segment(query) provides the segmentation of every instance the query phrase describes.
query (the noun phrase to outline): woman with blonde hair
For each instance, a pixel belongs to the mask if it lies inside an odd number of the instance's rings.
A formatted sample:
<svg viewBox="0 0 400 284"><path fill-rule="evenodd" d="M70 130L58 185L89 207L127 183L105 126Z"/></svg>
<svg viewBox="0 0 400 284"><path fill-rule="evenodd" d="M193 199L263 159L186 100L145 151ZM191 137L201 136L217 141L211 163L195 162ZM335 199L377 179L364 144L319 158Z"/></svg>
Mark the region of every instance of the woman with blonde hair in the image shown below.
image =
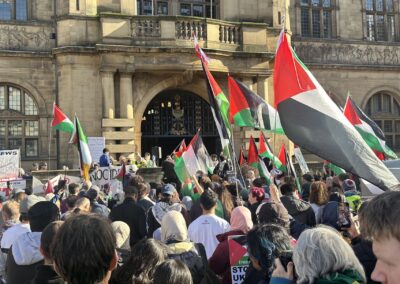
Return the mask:
<svg viewBox="0 0 400 284"><path fill-rule="evenodd" d="M274 284L283 283L287 284L294 283L315 283L319 284L330 283L338 283L351 284L366 283L366 278L363 268L358 260L349 244L345 241L337 231L331 228L324 226L320 226L305 231L300 235L293 253L293 263L289 262L286 271L279 259L275 261L276 267L273 273L270 283ZM293 281L295 269L297 277L297 282Z"/></svg>
<svg viewBox="0 0 400 284"><path fill-rule="evenodd" d="M315 214L317 223L318 223L319 212L323 207L329 200L329 196L326 184L325 183L320 181L316 181L316 182L311 183L309 201L313 210Z"/></svg>

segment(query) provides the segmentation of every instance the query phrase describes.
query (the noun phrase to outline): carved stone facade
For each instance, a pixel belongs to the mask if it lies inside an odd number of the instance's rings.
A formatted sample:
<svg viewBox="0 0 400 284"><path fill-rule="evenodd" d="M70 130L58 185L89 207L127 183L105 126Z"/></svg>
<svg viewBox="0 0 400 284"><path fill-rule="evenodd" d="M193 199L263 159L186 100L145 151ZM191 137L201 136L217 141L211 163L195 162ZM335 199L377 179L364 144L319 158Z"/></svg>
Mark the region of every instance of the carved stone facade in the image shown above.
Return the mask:
<svg viewBox="0 0 400 284"><path fill-rule="evenodd" d="M400 45L396 45L368 44L364 42L358 43L324 42L308 42L296 41L294 45L296 53L304 62L309 63L343 65L373 67L395 66L400 67Z"/></svg>

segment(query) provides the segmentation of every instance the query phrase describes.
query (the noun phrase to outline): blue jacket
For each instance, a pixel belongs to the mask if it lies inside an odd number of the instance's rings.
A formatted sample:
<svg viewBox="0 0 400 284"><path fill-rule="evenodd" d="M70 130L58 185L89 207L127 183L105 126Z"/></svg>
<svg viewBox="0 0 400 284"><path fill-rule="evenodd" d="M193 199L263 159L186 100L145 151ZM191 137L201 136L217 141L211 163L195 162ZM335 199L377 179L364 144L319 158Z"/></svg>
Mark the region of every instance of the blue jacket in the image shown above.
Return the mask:
<svg viewBox="0 0 400 284"><path fill-rule="evenodd" d="M110 166L110 159L108 155L104 154L102 155L101 156L99 160L99 166L102 167L106 167Z"/></svg>

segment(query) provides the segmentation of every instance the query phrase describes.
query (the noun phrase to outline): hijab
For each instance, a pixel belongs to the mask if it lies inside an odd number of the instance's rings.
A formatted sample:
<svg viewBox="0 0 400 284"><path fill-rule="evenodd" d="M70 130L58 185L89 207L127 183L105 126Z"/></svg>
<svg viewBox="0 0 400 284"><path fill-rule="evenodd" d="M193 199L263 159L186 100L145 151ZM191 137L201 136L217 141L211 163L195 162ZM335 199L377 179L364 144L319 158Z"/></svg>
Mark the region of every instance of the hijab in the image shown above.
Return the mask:
<svg viewBox="0 0 400 284"><path fill-rule="evenodd" d="M231 220L230 218L231 224L231 230L239 230L246 234L253 226L252 218L251 217L251 213L249 209L243 206L239 206L235 208L234 208L231 213Z"/></svg>
<svg viewBox="0 0 400 284"><path fill-rule="evenodd" d="M188 233L185 220L182 214L177 211L173 210L164 214L161 224L161 241L165 243L170 241L174 241L183 242L188 240Z"/></svg>

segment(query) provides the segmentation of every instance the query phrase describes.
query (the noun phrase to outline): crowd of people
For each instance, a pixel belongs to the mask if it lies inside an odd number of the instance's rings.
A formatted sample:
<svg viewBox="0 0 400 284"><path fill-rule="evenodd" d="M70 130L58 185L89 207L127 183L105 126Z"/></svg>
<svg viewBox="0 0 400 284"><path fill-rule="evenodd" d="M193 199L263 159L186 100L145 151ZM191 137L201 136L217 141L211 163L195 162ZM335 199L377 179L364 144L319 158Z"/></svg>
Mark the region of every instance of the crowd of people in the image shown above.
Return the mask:
<svg viewBox="0 0 400 284"><path fill-rule="evenodd" d="M199 172L186 184L175 183L167 177L159 184L149 181L134 173L128 173L123 185L124 200L104 198L105 194L95 185L68 184L61 179L50 197L35 196L30 189L12 193L9 199L2 202L1 223L0 283L18 284L25 283L65 283L76 284L115 283L154 284L232 283L229 241L232 236L243 236L250 262L242 283L349 283L400 283L400 191L386 192L369 200L361 198L356 177L346 174L336 176L307 174L302 177L302 185L299 189L292 178L276 171L272 183L258 176L257 171L245 166L241 169L246 181L243 185L225 171L225 160L218 160L213 174ZM170 157L168 163L174 163Z"/></svg>

